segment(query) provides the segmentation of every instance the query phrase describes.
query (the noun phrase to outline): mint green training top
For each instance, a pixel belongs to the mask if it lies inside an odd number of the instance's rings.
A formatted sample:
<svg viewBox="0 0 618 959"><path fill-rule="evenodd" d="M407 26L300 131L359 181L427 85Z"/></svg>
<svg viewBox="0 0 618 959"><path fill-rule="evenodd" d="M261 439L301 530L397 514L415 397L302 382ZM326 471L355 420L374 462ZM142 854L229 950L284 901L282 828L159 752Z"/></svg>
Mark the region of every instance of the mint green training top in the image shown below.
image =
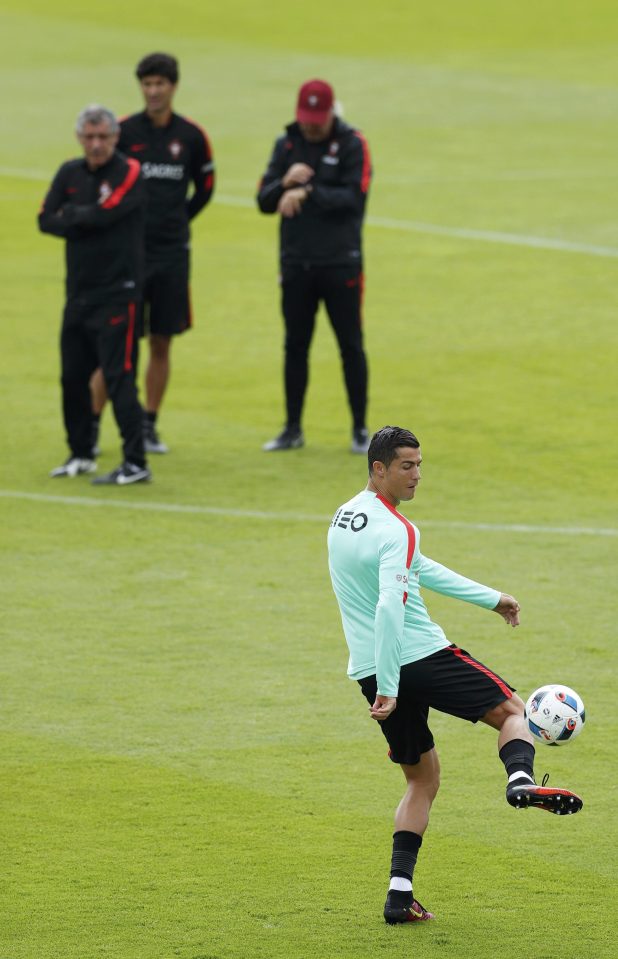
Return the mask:
<svg viewBox="0 0 618 959"><path fill-rule="evenodd" d="M443 630L431 620L420 593L422 587L490 609L498 604L502 593L464 577L422 555L419 548L420 536L418 529L379 494L365 489L337 510L328 531L329 566L333 586L338 602L349 653L348 675L353 680L376 674L378 694L397 697L401 666L426 657L449 645Z"/></svg>

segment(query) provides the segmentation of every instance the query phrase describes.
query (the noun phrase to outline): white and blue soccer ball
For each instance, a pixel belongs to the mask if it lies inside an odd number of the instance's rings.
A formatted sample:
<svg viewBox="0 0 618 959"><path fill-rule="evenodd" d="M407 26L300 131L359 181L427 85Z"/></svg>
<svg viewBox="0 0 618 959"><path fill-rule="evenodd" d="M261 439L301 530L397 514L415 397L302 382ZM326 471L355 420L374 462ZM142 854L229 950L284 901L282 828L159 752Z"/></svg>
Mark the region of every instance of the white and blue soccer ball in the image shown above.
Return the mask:
<svg viewBox="0 0 618 959"><path fill-rule="evenodd" d="M548 684L537 689L529 697L525 706L525 717L529 730L537 741L550 745L563 745L578 736L581 732L585 723L585 708L582 698L570 687L560 684Z"/></svg>

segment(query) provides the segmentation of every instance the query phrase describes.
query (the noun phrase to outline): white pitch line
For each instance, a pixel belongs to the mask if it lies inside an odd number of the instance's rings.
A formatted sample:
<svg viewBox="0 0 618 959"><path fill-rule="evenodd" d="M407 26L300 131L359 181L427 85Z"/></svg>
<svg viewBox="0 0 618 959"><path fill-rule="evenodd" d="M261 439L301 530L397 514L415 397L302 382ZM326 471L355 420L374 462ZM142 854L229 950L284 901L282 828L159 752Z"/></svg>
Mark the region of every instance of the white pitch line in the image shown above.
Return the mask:
<svg viewBox="0 0 618 959"><path fill-rule="evenodd" d="M618 258L618 248L523 234L453 227L421 222L379 217L368 217L368 223L377 227L477 241L580 254L610 258Z"/></svg>
<svg viewBox="0 0 618 959"><path fill-rule="evenodd" d="M332 516L312 514L276 512L197 505L151 502L118 499L31 493L13 490L0 490L0 498L21 500L58 505L115 508L151 512L162 512L195 515L209 515L221 517L304 523L329 523ZM612 528L572 526L574 527L544 526L528 524L498 524L455 521L423 520L422 525L433 528L458 529L476 531L538 534L566 535L571 536L584 535L606 537L618 537L618 529Z"/></svg>
<svg viewBox="0 0 618 959"><path fill-rule="evenodd" d="M444 225L369 215L366 223L372 227L481 242L608 258L618 258L618 248L614 247L531 235ZM19 169L7 167L0 167L0 176L47 182L50 177L37 170ZM249 197L215 194L213 203L229 206L245 208L255 208L255 200Z"/></svg>

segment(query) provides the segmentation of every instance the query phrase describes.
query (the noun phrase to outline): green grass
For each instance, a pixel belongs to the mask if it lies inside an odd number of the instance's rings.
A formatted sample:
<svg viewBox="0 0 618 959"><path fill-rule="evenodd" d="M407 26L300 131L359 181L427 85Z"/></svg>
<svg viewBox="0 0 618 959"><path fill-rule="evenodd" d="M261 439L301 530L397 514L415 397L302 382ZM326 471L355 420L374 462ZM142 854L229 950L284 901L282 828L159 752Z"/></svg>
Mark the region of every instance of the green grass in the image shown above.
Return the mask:
<svg viewBox="0 0 618 959"><path fill-rule="evenodd" d="M609 2L442 3L319 3L309 10L273 0L266 8L234 0L218 10L187 0L176 5L44 3L3 3L0 74L7 97L0 153L2 289L2 584L0 729L2 738L0 957L4 959L295 959L414 954L424 959L558 954L566 959L613 959L615 952L615 739L613 566L615 559L616 258L424 232L419 223L618 249L614 205L618 94L618 25ZM519 596L523 626L512 632L485 612L428 594L429 609L450 637L507 677L525 695L542 682L564 680L583 694L588 728L568 749L538 750L538 769L582 792L586 808L573 820L511 811L503 800L504 777L491 731L433 715L444 778L418 865L416 891L439 919L425 928L387 929L381 921L393 811L403 787L354 685L345 680L346 651L325 565L325 527L336 506L364 484L363 463L348 454L349 422L333 338L322 316L313 350L305 449L289 456L264 456L259 448L282 421L275 221L257 215L251 198L275 136L292 114L296 86L314 74L331 79L351 121L363 126L376 164L366 232L366 331L371 370L370 426L396 421L415 429L423 441L423 483L410 514L421 527L423 551L448 565ZM59 396L57 341L62 295L62 245L35 231L36 210L53 171L76 150L71 130L80 107L99 99L124 114L140 105L131 70L142 53L170 48L182 61L177 108L203 123L212 137L219 173L216 199L195 224L193 291L197 328L174 345L174 373L160 426L173 453L153 460L154 483L146 488L95 491L84 478L62 485L46 475L64 457ZM119 438L106 412L101 469L117 465Z"/></svg>

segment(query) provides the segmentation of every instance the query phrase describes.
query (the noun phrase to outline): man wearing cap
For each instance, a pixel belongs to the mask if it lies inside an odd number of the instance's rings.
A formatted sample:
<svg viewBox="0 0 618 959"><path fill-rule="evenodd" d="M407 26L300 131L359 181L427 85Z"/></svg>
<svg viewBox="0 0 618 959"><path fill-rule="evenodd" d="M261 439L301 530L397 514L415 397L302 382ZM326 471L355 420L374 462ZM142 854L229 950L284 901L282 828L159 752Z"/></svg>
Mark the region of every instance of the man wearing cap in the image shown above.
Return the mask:
<svg viewBox="0 0 618 959"><path fill-rule="evenodd" d="M362 454L368 450L369 436L366 424L367 388L367 362L364 350L361 320L363 290L362 225L371 175L371 164L367 142L359 131L348 125L335 112L333 89L326 81L313 79L300 86L295 120L277 140L256 198L262 213L280 213L280 247L282 310L285 326L285 352L284 375L286 402L286 422L282 432L262 447L267 452L303 447L302 414L308 379L308 356L319 305L323 300L339 346L347 394L352 416L352 452Z"/></svg>

